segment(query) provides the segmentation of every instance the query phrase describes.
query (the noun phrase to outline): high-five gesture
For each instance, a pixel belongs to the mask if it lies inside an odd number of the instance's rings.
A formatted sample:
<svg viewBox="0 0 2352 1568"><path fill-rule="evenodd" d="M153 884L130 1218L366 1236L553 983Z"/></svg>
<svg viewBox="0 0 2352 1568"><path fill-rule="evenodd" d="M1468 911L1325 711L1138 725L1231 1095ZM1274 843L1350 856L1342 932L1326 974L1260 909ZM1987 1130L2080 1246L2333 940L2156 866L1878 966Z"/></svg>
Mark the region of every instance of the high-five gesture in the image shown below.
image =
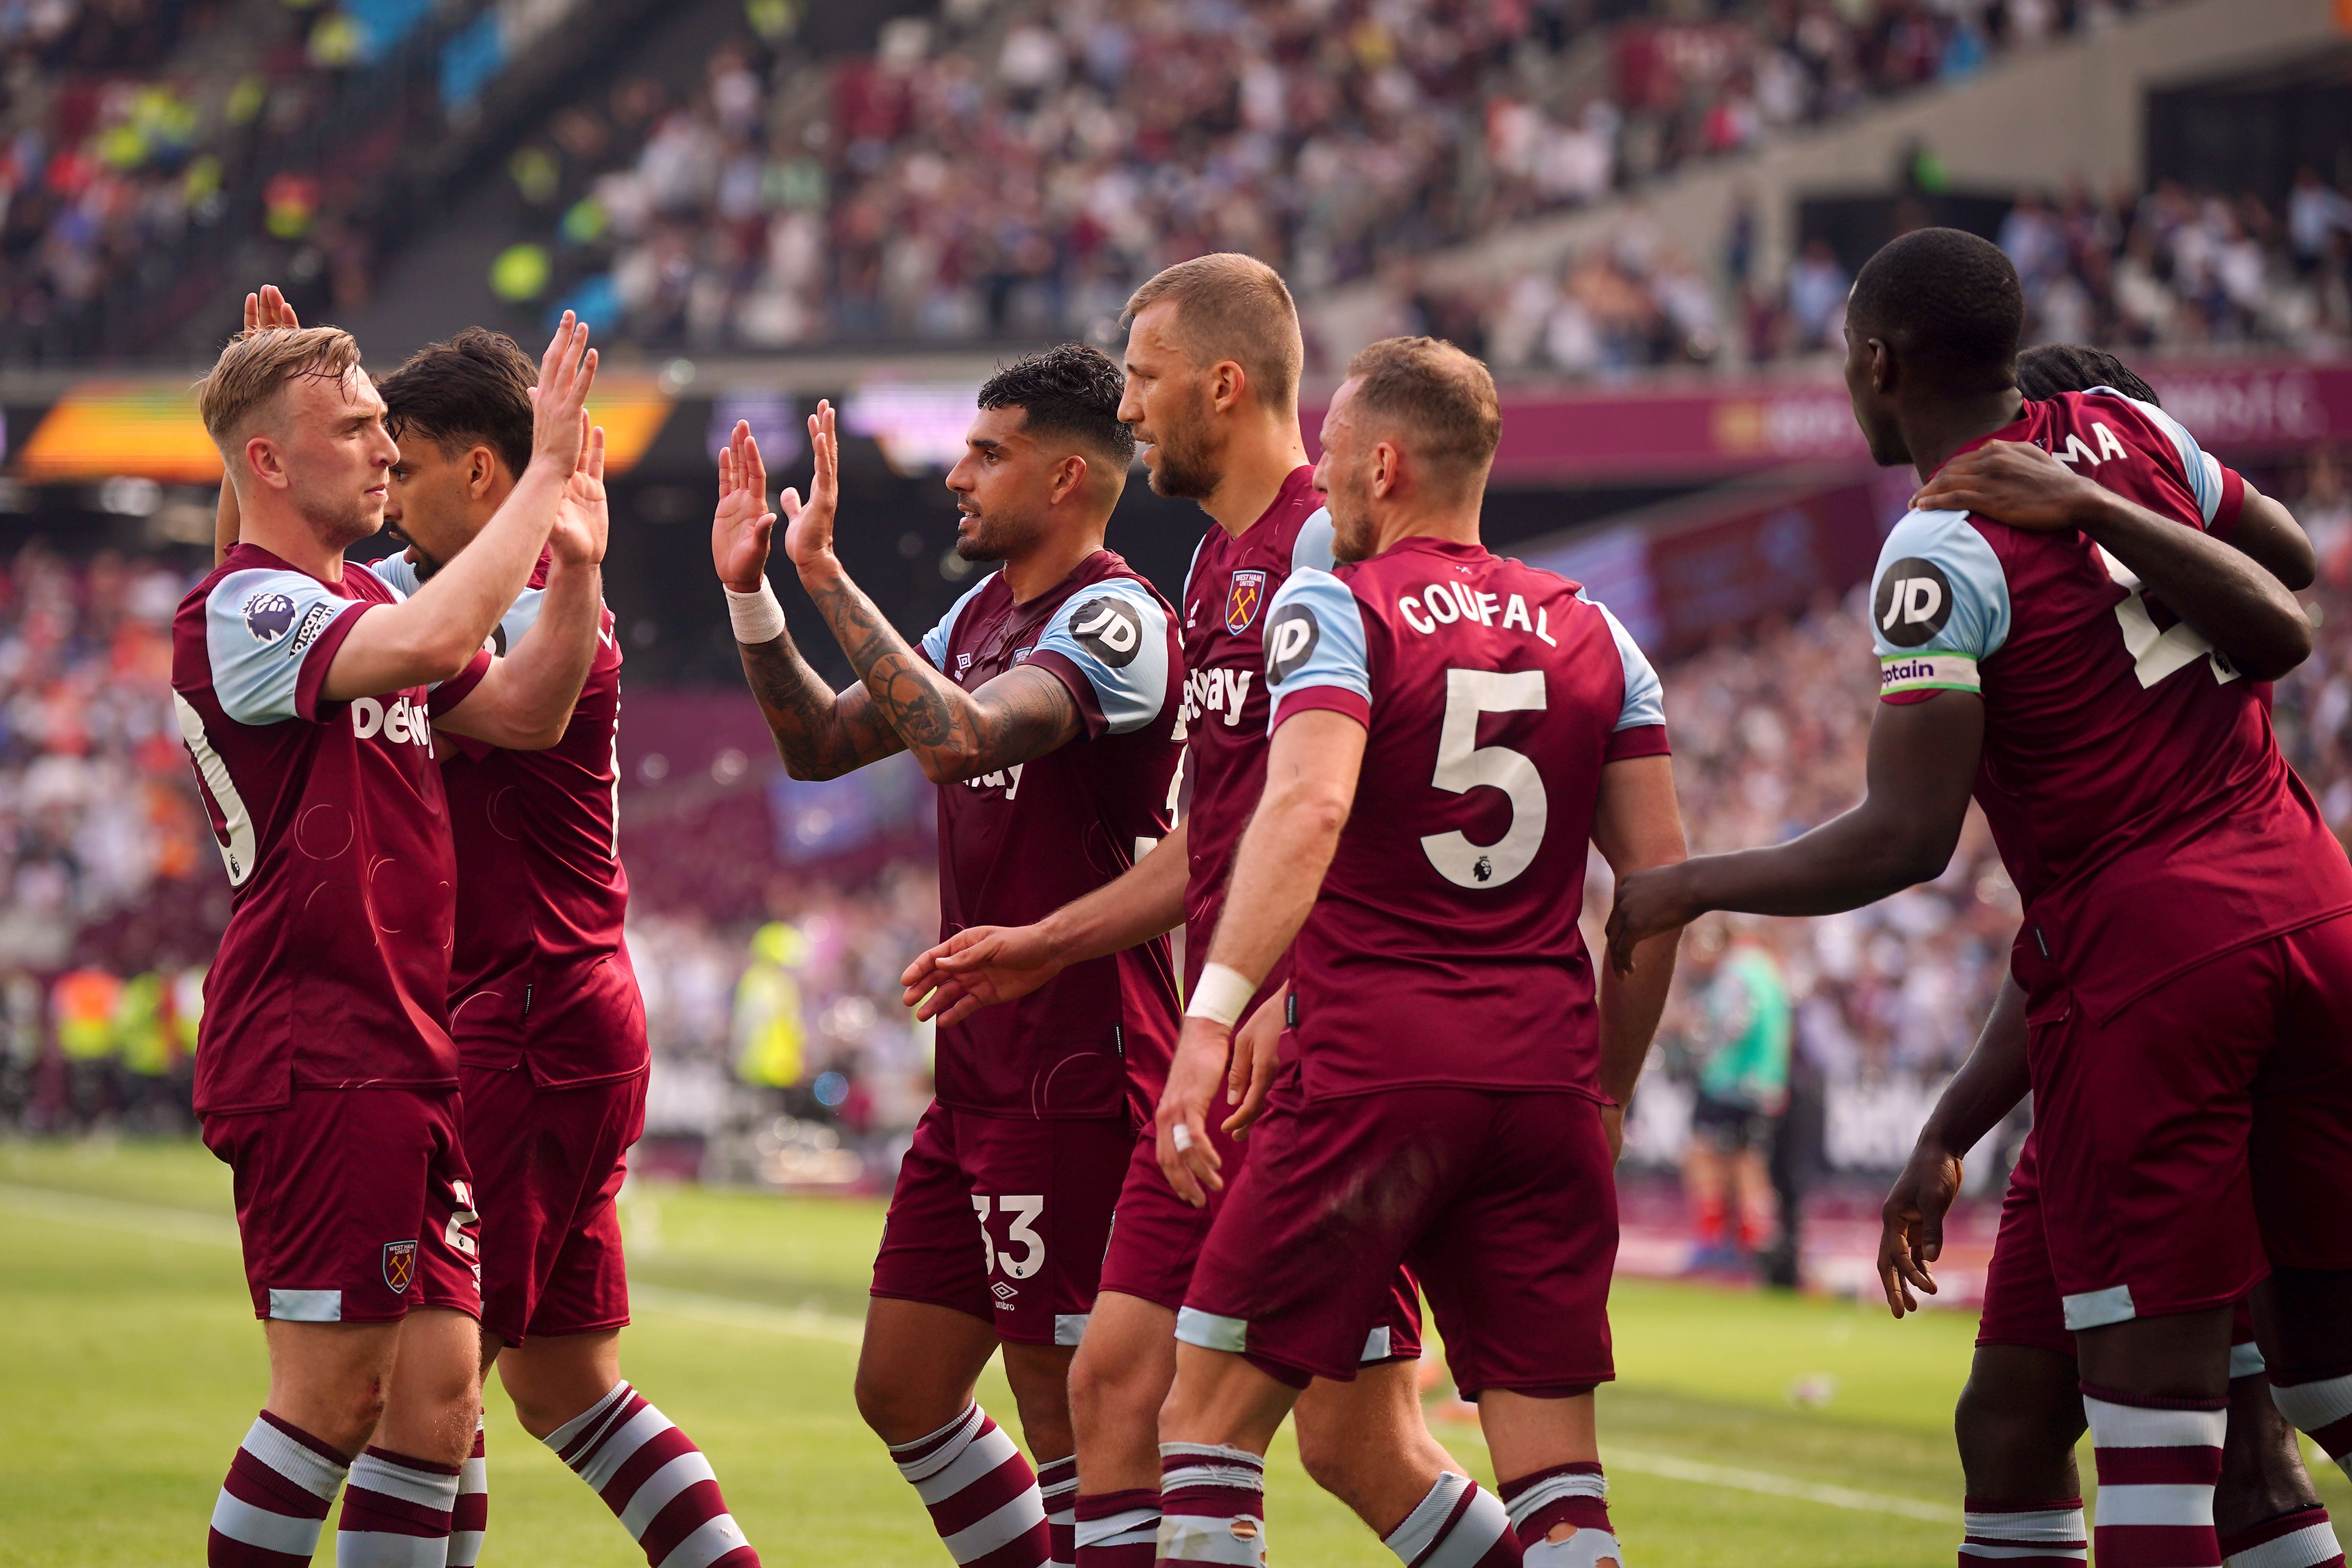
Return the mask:
<svg viewBox="0 0 2352 1568"><path fill-rule="evenodd" d="M747 422L739 421L719 456L719 499L712 525L712 551L715 570L725 586L740 594L757 593L765 574L776 515L766 509L767 479L763 461Z"/></svg>
<svg viewBox="0 0 2352 1568"><path fill-rule="evenodd" d="M829 401L821 400L807 422L814 458L814 473L809 498L804 504L796 489L785 489L779 500L786 521L785 546L788 557L801 571L823 563L833 552L835 521L838 500L836 415Z"/></svg>
<svg viewBox="0 0 2352 1568"><path fill-rule="evenodd" d="M599 359L595 351L587 347L590 328L566 310L542 360L537 386L530 391L535 413L531 466L545 462L558 473L571 475L578 467L589 430L584 407Z"/></svg>
<svg viewBox="0 0 2352 1568"><path fill-rule="evenodd" d="M590 426L584 409L579 416L584 431L578 461L559 500L556 521L549 541L557 559L572 566L599 565L607 547L609 511L604 482L605 434L602 426Z"/></svg>

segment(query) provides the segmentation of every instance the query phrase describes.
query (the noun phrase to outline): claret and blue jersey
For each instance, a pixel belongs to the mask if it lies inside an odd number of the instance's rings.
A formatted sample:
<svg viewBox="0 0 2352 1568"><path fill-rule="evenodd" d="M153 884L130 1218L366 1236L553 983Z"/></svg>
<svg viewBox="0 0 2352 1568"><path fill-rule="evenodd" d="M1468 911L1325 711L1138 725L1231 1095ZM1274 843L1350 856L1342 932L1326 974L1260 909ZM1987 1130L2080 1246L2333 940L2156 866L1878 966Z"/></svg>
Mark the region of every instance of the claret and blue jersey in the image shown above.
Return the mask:
<svg viewBox="0 0 2352 1568"><path fill-rule="evenodd" d="M1369 732L1353 807L1316 906L1292 948L1297 1037L1307 1094L1318 1098L1419 1085L1556 1089L1599 1097L1594 976L1579 926L1587 852L1604 766L1667 751L1660 681L1622 626L1570 582L1468 544L1412 538L1367 562L1294 573L1270 608L1265 640L1271 729L1317 709L1347 714Z"/></svg>
<svg viewBox="0 0 2352 1568"><path fill-rule="evenodd" d="M2201 960L2352 906L2352 870L2276 745L2263 690L2146 588L2123 563L2081 533L2031 533L1972 513L1911 511L1888 534L1874 575L1871 612L1885 701L1916 702L1948 690L1979 694L1987 718L1975 792L2027 910L2015 954L2016 977L2041 1000L2070 989L2104 1016ZM2159 409L2104 389L2025 404L2016 423L1985 438L2033 442L2112 490L2184 525L2227 533L2245 488Z"/></svg>

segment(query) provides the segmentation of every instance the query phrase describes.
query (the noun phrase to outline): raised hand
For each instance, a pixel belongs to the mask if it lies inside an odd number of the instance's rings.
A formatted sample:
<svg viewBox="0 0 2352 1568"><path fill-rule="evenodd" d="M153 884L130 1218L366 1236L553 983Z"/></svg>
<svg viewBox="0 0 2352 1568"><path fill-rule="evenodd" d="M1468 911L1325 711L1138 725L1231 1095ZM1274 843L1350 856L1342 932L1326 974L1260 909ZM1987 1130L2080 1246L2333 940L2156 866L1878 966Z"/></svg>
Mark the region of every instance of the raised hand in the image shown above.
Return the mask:
<svg viewBox="0 0 2352 1568"><path fill-rule="evenodd" d="M609 510L604 482L605 434L602 426L589 426L585 431L578 461L559 501L556 522L549 541L557 559L571 566L586 567L600 564L606 552L609 526ZM588 426L588 416L583 409L580 417L583 426Z"/></svg>
<svg viewBox="0 0 2352 1568"><path fill-rule="evenodd" d="M767 477L760 451L747 422L739 421L719 457L719 498L712 526L712 549L715 571L726 587L740 593L756 593L765 574L776 514L766 510Z"/></svg>
<svg viewBox="0 0 2352 1568"><path fill-rule="evenodd" d="M1916 510L1968 511L2030 532L2057 532L2078 528L2089 507L2104 499L2104 489L2035 445L1994 440L1951 459L1916 493L1911 503Z"/></svg>
<svg viewBox="0 0 2352 1568"><path fill-rule="evenodd" d="M1064 963L1034 925L1011 928L986 926L967 928L917 957L902 974L905 1005L917 1008L918 1019L935 1020L943 1026L960 1023L982 1007L1007 1003L1039 989L1061 972Z"/></svg>
<svg viewBox="0 0 2352 1568"><path fill-rule="evenodd" d="M588 347L589 327L566 310L542 360L537 385L529 392L535 410L531 467L543 463L568 476L578 468L589 426L583 411L598 363L597 352Z"/></svg>
<svg viewBox="0 0 2352 1568"><path fill-rule="evenodd" d="M814 459L814 471L809 499L803 503L796 489L786 488L779 500L786 522L785 551L796 568L803 570L820 564L832 555L838 496L836 415L829 401L821 400L807 423Z"/></svg>
<svg viewBox="0 0 2352 1568"><path fill-rule="evenodd" d="M275 285L266 285L257 292L246 295L244 310L244 333L249 334L261 331L285 329L299 329L300 324L293 308Z"/></svg>

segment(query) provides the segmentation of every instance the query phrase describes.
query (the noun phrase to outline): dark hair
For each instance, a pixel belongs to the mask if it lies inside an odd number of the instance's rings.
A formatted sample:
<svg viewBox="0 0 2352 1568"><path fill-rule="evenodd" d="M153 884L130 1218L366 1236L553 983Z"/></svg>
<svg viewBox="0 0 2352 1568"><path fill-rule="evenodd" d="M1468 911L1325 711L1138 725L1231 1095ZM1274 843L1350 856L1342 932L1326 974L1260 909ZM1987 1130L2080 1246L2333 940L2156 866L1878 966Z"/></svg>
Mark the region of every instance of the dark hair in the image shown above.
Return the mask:
<svg viewBox="0 0 2352 1568"><path fill-rule="evenodd" d="M1958 393L1993 392L2010 385L2024 315L2022 293L2014 268L1999 247L1977 236L1952 228L1930 227L1903 235L1881 248L1860 270L1848 307L1849 319L1870 334L1882 338L1942 390Z"/></svg>
<svg viewBox="0 0 2352 1568"><path fill-rule="evenodd" d="M2145 381L2113 353L2089 345L2053 343L2036 346L2021 353L2015 365L2018 387L2029 399L2042 400L2068 392L2085 392L2099 386L2109 387L2140 402L2160 405L2160 398Z"/></svg>
<svg viewBox="0 0 2352 1568"><path fill-rule="evenodd" d="M1001 368L980 390L976 405L983 411L1017 406L1025 412L1024 428L1036 434L1072 437L1095 452L1114 460L1121 471L1133 458L1135 444L1132 429L1117 416L1125 384L1118 366L1099 351L1084 343L1067 343L1033 353Z"/></svg>
<svg viewBox="0 0 2352 1568"><path fill-rule="evenodd" d="M446 450L480 442L503 458L511 475L518 478L530 464L535 419L528 391L536 384L537 366L511 338L485 328L469 328L444 342L429 344L377 384L386 405L385 426L397 442L414 436L432 440Z"/></svg>

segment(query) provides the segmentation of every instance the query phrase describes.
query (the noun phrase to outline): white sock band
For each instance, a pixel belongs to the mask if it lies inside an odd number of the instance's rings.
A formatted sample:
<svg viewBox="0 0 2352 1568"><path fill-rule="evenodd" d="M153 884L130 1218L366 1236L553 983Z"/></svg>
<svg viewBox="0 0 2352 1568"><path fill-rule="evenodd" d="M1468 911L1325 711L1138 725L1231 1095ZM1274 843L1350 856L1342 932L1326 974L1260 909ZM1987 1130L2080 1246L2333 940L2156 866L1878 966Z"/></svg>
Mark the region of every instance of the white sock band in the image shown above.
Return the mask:
<svg viewBox="0 0 2352 1568"><path fill-rule="evenodd" d="M730 621L737 642L751 647L776 640L785 633L785 617L772 584L763 575L756 593L743 594L728 587L725 591Z"/></svg>

